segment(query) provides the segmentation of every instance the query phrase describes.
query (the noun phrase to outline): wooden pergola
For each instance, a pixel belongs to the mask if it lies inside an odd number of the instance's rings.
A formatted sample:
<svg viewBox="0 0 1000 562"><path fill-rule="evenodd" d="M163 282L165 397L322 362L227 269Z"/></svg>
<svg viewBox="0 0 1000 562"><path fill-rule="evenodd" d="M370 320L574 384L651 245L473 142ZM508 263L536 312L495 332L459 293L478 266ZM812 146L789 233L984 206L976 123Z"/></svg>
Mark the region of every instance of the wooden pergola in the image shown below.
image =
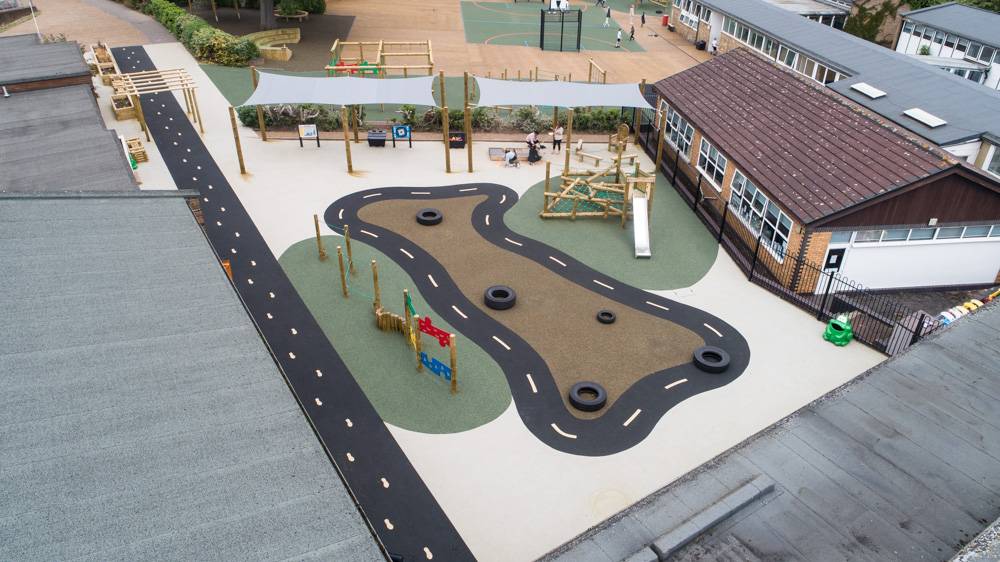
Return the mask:
<svg viewBox="0 0 1000 562"><path fill-rule="evenodd" d="M121 87L123 93L127 94L133 103L142 129L145 133L148 141L152 140L146 124L140 102L140 97L145 94L182 91L184 95L186 113L193 116L194 122L198 123L201 133L205 134L194 90L197 86L188 73L182 69L170 69L130 73L121 75L122 82Z"/></svg>

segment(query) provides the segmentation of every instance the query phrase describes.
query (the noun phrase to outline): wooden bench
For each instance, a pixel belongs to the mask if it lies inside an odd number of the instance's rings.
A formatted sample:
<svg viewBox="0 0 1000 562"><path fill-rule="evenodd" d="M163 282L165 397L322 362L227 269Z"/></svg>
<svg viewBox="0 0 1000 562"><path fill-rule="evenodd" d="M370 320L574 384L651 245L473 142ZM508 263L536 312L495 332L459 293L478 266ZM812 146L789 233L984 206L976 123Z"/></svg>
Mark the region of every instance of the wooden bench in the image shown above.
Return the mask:
<svg viewBox="0 0 1000 562"><path fill-rule="evenodd" d="M583 142L584 141L580 140L577 145L575 153L579 158L580 162L584 162L584 158L589 158L593 160L595 166L600 166L603 157L588 153L583 151Z"/></svg>
<svg viewBox="0 0 1000 562"><path fill-rule="evenodd" d="M309 12L305 11L300 11L300 13L292 15L283 15L279 10L275 10L274 14L276 18L283 18L287 22L291 19L297 19L300 23L303 19L308 20L309 16Z"/></svg>
<svg viewBox="0 0 1000 562"><path fill-rule="evenodd" d="M292 55L292 51L284 45L288 43L298 43L302 37L299 28L285 28L258 32L246 35L245 38L255 43L260 50L263 57L267 60L289 61ZM272 46L278 44L282 45L278 47Z"/></svg>
<svg viewBox="0 0 1000 562"><path fill-rule="evenodd" d="M608 150L613 151L617 149L619 143L617 134L610 134L608 141ZM627 149L628 143L628 138L626 137L623 142L623 150Z"/></svg>

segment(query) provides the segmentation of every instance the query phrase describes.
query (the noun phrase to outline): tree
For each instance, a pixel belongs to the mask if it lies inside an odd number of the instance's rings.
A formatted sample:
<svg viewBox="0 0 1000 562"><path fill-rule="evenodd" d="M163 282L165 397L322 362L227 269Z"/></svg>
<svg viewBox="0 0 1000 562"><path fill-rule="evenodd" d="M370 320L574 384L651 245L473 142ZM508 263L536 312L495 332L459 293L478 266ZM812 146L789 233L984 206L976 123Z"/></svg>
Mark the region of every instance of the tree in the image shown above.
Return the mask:
<svg viewBox="0 0 1000 562"><path fill-rule="evenodd" d="M274 0L260 0L260 23L259 30L263 31L268 30L276 29L277 25L276 18L274 14Z"/></svg>

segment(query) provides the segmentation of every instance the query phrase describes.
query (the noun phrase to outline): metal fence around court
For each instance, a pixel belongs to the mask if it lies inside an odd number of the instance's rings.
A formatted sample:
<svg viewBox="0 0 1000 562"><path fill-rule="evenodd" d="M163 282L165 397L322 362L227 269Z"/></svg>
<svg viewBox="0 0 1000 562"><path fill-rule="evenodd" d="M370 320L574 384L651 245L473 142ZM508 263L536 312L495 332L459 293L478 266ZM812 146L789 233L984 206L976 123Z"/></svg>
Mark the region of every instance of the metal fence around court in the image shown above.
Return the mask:
<svg viewBox="0 0 1000 562"><path fill-rule="evenodd" d="M771 247L754 228L748 226L727 202L717 197L705 195L699 182L693 182L685 171L689 171L700 180L700 176L665 142L660 170L673 184L676 190L731 257L748 279L790 303L816 316L818 321L826 321L841 314L848 315L856 340L890 356L901 351L941 325L935 316L919 311L913 311L890 296L864 287L836 272L826 270L818 264L784 253L783 249ZM646 110L641 117L635 140L655 162L660 132L653 112Z"/></svg>
<svg viewBox="0 0 1000 562"><path fill-rule="evenodd" d="M581 48L582 16L582 10L563 11L559 10L540 10L540 49L547 51L563 51L580 52Z"/></svg>

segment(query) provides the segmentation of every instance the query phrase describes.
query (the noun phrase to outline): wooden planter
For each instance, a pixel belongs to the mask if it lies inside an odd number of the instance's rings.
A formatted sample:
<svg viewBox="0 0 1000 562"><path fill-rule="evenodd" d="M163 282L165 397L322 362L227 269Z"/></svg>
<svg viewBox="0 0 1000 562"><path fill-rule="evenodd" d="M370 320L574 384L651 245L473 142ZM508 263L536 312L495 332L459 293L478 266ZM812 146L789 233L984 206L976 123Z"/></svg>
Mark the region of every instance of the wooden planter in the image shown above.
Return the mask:
<svg viewBox="0 0 1000 562"><path fill-rule="evenodd" d="M121 121L131 119L137 119L137 111L128 95L117 94L111 96L111 101L116 120ZM121 100L127 101L127 106L123 107L119 107L117 102Z"/></svg>

